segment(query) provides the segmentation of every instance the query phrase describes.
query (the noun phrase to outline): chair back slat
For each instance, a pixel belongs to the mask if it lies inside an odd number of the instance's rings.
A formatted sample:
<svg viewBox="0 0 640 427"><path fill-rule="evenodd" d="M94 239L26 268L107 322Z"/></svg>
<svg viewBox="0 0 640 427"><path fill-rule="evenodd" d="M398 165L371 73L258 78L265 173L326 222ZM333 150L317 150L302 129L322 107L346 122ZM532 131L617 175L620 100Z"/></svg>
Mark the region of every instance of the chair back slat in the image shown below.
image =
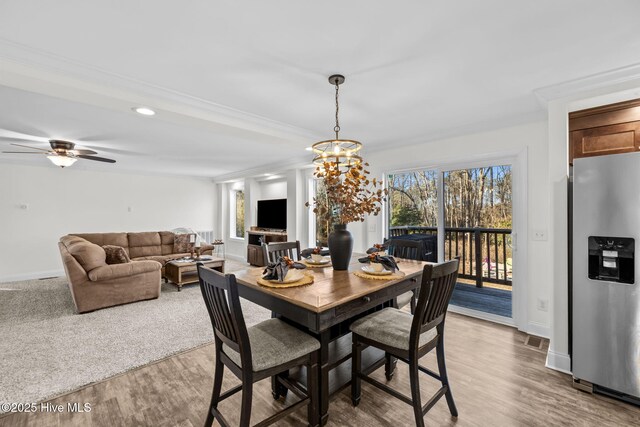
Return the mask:
<svg viewBox="0 0 640 427"><path fill-rule="evenodd" d="M422 244L417 241L398 239L389 239L388 251L389 255L399 258L409 259L416 260L422 260L421 256Z"/></svg>
<svg viewBox="0 0 640 427"><path fill-rule="evenodd" d="M201 292L210 317L216 339L216 345L223 343L240 354L243 365L251 362L251 352L248 335L241 308L235 276L231 274L227 275L198 264L198 272Z"/></svg>
<svg viewBox="0 0 640 427"><path fill-rule="evenodd" d="M419 295L414 314L410 339L414 339L419 340L419 335L427 330L439 325L444 321L449 303L457 280L459 259L455 259L444 263L435 265L428 264L424 267Z"/></svg>
<svg viewBox="0 0 640 427"><path fill-rule="evenodd" d="M262 243L265 261L268 263L276 262L278 258L286 256L290 258L295 261L299 261L301 258L301 253L300 244L299 240L294 242L286 242L268 243L270 244Z"/></svg>

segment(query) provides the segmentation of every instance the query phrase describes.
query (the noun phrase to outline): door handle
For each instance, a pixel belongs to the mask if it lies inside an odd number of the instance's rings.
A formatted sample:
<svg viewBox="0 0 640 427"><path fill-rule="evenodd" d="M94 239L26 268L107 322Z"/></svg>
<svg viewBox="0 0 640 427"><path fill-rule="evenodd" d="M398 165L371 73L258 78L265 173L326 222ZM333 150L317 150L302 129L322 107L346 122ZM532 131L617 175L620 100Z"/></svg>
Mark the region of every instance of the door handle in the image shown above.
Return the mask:
<svg viewBox="0 0 640 427"><path fill-rule="evenodd" d="M368 296L364 296L362 299L363 302L367 303L371 301L371 298Z"/></svg>

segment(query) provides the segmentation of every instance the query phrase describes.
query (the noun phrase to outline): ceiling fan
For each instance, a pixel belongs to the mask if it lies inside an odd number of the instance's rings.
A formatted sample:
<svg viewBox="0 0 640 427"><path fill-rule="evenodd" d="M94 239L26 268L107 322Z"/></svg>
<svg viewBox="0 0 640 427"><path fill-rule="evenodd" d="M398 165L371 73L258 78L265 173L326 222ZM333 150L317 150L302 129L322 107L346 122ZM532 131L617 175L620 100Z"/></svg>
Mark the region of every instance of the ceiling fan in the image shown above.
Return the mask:
<svg viewBox="0 0 640 427"><path fill-rule="evenodd" d="M57 166L64 168L72 165L79 159L91 160L109 163L115 163L115 160L102 157L95 156L96 152L92 150L84 149L76 149L74 143L68 141L58 140L49 140L50 150L14 143L10 143L12 145L38 151L4 151L1 153L22 154L44 154L53 163Z"/></svg>

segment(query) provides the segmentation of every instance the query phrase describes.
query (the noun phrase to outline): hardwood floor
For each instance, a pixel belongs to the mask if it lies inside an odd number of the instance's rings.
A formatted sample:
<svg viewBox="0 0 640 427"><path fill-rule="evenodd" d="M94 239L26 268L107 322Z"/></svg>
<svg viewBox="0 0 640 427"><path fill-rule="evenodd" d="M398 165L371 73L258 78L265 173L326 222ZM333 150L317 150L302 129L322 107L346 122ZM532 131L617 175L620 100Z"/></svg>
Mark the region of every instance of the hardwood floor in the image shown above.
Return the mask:
<svg viewBox="0 0 640 427"><path fill-rule="evenodd" d="M444 398L424 417L427 425L450 426L553 426L557 425L596 426L623 426L640 425L640 408L598 395L591 395L572 389L570 376L545 368L546 344L540 349L524 345L526 335L512 328L450 313L447 320L445 344L450 381L460 415L457 420L451 419ZM49 401L52 405L64 405L64 413L9 414L0 418L1 426L201 426L205 418L213 380L213 345L205 345L56 398ZM361 404L356 408L352 407L348 388L337 394L329 405L329 426L409 426L414 424L411 407L363 382ZM254 424L281 407L281 403L273 401L268 379L255 385L252 420ZM224 401L220 408L232 424L237 425L239 418L240 394ZM403 393L410 393L406 365L400 362L391 383ZM305 425L306 409L300 409L278 425ZM438 387L431 378L422 376L423 403ZM91 404L91 412L69 413L66 408L69 403ZM223 390L239 383L227 370ZM435 369L435 356L431 354L422 359L422 364ZM375 373L377 380L385 381L383 367Z"/></svg>

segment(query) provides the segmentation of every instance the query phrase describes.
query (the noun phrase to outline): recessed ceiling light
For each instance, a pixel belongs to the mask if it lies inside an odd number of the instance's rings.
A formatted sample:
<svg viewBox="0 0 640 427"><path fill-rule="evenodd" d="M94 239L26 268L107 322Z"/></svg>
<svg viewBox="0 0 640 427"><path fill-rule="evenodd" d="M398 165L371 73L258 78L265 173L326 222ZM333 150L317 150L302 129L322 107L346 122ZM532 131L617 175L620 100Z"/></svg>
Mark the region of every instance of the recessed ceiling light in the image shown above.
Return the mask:
<svg viewBox="0 0 640 427"><path fill-rule="evenodd" d="M136 107L132 108L132 110L140 114L147 116L151 116L155 115L155 111L149 108L145 107Z"/></svg>
<svg viewBox="0 0 640 427"><path fill-rule="evenodd" d="M269 173L265 173L264 176L266 177L270 177L274 175L270 173Z"/></svg>
<svg viewBox="0 0 640 427"><path fill-rule="evenodd" d="M308 151L312 151L312 147L306 147L305 150Z"/></svg>

